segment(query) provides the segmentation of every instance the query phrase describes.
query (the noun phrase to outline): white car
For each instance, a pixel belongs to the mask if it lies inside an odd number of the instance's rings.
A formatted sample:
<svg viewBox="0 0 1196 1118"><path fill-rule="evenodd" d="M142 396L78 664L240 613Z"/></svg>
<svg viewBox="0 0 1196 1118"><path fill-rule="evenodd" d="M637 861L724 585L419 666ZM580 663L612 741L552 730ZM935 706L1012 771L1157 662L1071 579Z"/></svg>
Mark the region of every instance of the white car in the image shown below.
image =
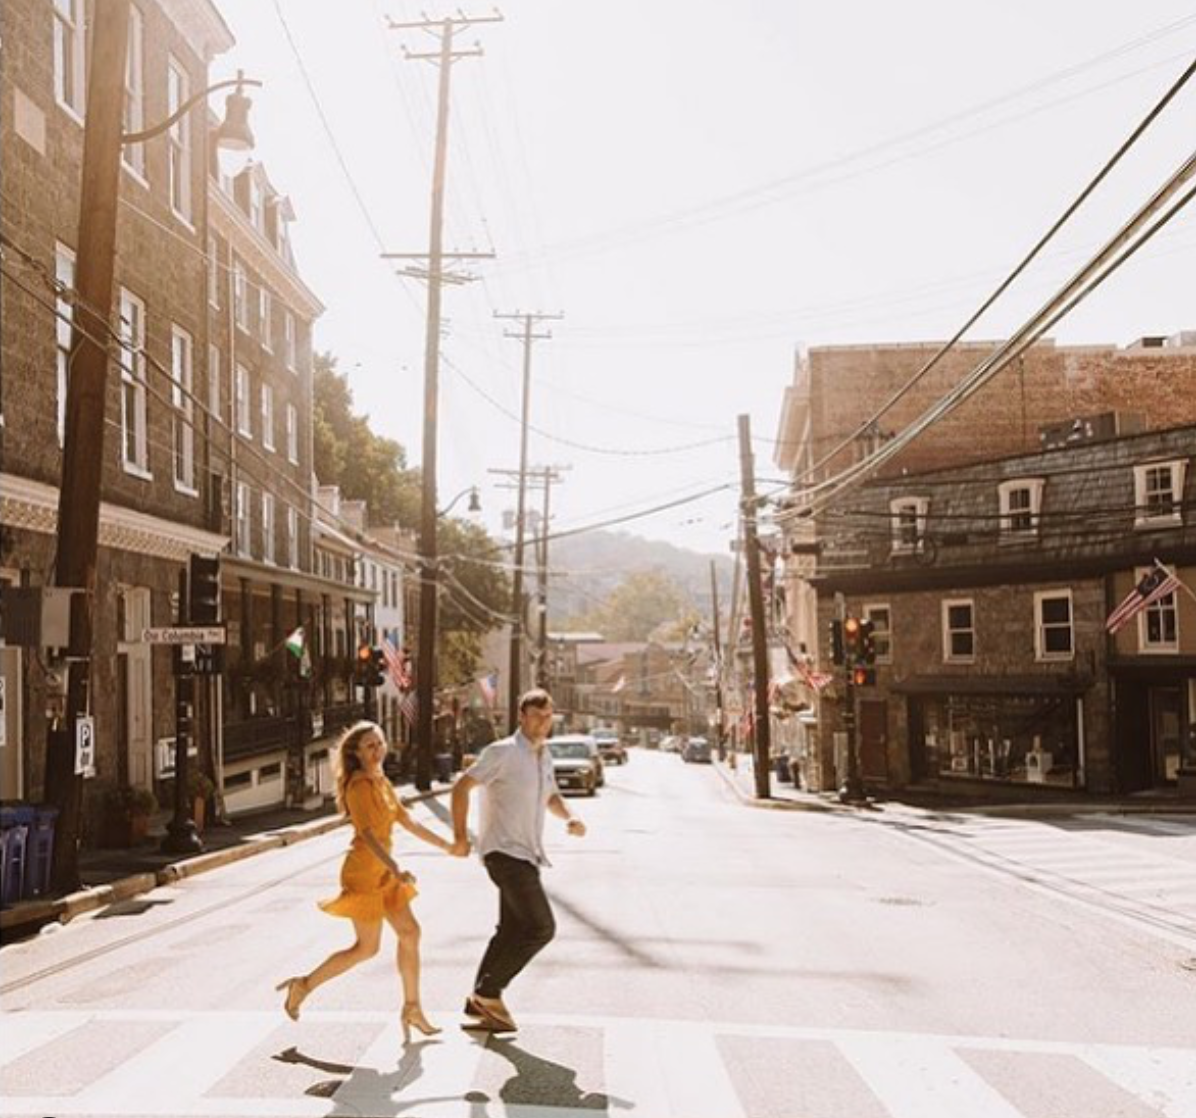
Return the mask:
<svg viewBox="0 0 1196 1118"><path fill-rule="evenodd" d="M595 740L587 735L574 734L550 738L547 744L553 761L555 779L562 793L569 791L578 791L589 796L595 795L597 790L604 782L602 763Z"/></svg>

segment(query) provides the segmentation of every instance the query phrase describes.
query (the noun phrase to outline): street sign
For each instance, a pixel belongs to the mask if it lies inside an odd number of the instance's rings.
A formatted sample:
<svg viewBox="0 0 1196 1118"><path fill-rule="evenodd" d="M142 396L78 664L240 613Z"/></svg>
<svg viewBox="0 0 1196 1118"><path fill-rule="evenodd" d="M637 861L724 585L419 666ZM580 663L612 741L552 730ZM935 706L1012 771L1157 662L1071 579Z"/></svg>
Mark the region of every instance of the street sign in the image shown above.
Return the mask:
<svg viewBox="0 0 1196 1118"><path fill-rule="evenodd" d="M145 628L142 633L142 641L149 644L166 645L222 644L226 642L225 626L216 626L188 626Z"/></svg>
<svg viewBox="0 0 1196 1118"><path fill-rule="evenodd" d="M90 778L95 776L95 729L94 718L91 716L79 715L76 722L75 748L75 773Z"/></svg>

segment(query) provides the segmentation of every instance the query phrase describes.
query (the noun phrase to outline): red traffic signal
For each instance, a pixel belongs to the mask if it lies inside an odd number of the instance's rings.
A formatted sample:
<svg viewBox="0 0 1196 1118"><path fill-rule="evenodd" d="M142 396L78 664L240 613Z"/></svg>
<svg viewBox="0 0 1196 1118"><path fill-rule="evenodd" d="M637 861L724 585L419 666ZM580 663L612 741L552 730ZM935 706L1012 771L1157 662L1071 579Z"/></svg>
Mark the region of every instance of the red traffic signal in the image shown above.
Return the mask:
<svg viewBox="0 0 1196 1118"><path fill-rule="evenodd" d="M859 666L852 668L851 679L852 684L857 687L868 686L874 686L876 682L876 673L875 669Z"/></svg>
<svg viewBox="0 0 1196 1118"><path fill-rule="evenodd" d="M854 664L859 657L861 646L861 620L856 617L847 617L843 623L843 631L846 660L847 664Z"/></svg>

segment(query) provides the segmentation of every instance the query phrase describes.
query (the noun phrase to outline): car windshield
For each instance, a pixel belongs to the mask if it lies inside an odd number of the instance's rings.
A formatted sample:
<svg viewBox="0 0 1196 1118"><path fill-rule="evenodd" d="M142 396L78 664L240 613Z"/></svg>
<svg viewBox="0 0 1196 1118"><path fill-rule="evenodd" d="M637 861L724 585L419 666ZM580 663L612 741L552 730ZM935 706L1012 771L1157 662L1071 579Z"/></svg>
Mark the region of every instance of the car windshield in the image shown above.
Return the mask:
<svg viewBox="0 0 1196 1118"><path fill-rule="evenodd" d="M550 742L549 747L552 754L555 758L572 759L589 759L590 753L588 745L583 742L573 742L561 741L559 742Z"/></svg>

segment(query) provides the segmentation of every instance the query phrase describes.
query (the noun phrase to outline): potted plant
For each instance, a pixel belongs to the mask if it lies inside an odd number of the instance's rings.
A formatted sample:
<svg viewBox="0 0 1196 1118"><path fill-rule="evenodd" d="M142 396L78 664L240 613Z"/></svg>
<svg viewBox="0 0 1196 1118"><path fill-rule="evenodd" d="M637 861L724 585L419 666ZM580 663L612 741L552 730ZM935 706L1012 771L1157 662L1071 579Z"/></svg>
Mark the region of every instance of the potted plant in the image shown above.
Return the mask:
<svg viewBox="0 0 1196 1118"><path fill-rule="evenodd" d="M187 799L192 805L192 819L196 826L197 831L202 831L205 819L207 803L215 792L214 782L196 765L188 766L187 783Z"/></svg>
<svg viewBox="0 0 1196 1118"><path fill-rule="evenodd" d="M136 846L146 838L151 817L158 805L153 793L146 789L127 785L117 785L109 788L104 792L101 840L104 846Z"/></svg>

